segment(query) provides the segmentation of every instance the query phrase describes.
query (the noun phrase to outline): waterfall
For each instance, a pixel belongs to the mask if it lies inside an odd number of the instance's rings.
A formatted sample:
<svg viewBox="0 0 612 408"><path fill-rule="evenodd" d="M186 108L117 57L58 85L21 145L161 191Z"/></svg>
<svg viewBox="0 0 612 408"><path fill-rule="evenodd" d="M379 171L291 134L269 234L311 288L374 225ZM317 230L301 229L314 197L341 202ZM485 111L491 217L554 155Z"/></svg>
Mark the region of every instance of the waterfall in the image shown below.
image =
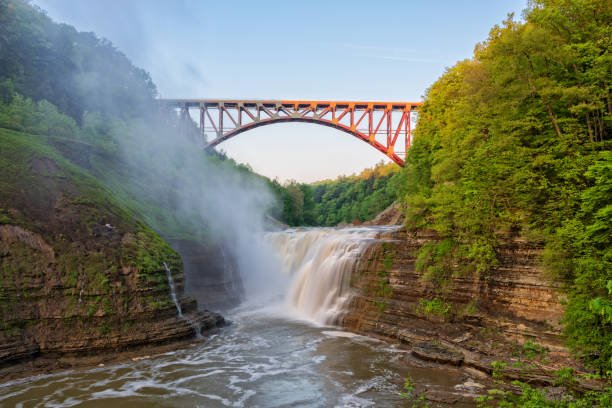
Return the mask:
<svg viewBox="0 0 612 408"><path fill-rule="evenodd" d="M83 270L81 274L81 287L79 293L78 304L81 304L82 302L82 297L84 290L86 276L85 274L85 270Z"/></svg>
<svg viewBox="0 0 612 408"><path fill-rule="evenodd" d="M171 271L167 264L163 261L163 265L166 271L167 276L170 290L170 295L175 305L177 310L177 314L179 318L187 321L193 328L197 338L202 338L202 334L200 325L195 322L191 319L184 316L179 302L177 297L173 278L172 277Z"/></svg>
<svg viewBox="0 0 612 408"><path fill-rule="evenodd" d="M290 312L298 317L322 324L336 325L351 297L350 280L351 274L364 250L373 242L376 235L389 230L394 227L356 227L352 228L308 228L292 229L268 234L268 239L277 252L282 264L283 273L291 275L292 279L287 298L287 305Z"/></svg>
<svg viewBox="0 0 612 408"><path fill-rule="evenodd" d="M179 318L183 318L182 310L177 297L173 278L170 269L165 262L163 264L166 271L167 276L170 290L170 295L176 307L178 316Z"/></svg>

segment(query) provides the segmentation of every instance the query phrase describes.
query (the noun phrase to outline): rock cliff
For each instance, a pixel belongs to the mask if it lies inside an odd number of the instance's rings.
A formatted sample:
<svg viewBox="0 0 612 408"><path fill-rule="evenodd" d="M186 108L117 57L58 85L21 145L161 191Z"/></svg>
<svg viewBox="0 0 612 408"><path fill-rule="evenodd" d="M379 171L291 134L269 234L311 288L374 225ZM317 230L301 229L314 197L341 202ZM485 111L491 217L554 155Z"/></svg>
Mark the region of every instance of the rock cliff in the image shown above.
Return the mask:
<svg viewBox="0 0 612 408"><path fill-rule="evenodd" d="M538 265L539 249L519 239L510 239L497 251L501 262L497 268L483 276L473 273L456 274L447 279L443 285L427 281L415 266L417 250L426 243L436 241L436 235L425 231L411 232L401 229L370 246L353 272L351 284L355 292L342 323L348 330L403 343L410 348L413 356L439 363L470 366L486 373L492 373L492 363L497 360L508 362L503 374L511 378L521 378L544 384L552 384L551 371L563 364L580 369L563 345L563 338L559 322L563 314L562 297L556 285L552 284ZM532 362L543 356L545 362ZM524 360L529 360L530 364L525 368Z"/></svg>
<svg viewBox="0 0 612 408"><path fill-rule="evenodd" d="M104 350L120 350L135 346L164 343L194 337L196 325L206 330L223 324L222 316L197 310L195 299L182 296L185 282L181 258L163 239L121 206L102 185L66 160L56 151L35 137L3 130L0 136L0 171L2 175L0 204L0 366L39 356L55 356L83 354ZM171 299L164 261L171 269L185 318L178 318L176 306Z"/></svg>
<svg viewBox="0 0 612 408"><path fill-rule="evenodd" d="M230 251L226 250L224 244L213 244L194 241L174 239L169 241L173 248L179 253L184 264L185 284L185 293L195 298L199 306L215 310L224 309L237 305L243 295L243 290L241 278L238 272L238 266Z"/></svg>

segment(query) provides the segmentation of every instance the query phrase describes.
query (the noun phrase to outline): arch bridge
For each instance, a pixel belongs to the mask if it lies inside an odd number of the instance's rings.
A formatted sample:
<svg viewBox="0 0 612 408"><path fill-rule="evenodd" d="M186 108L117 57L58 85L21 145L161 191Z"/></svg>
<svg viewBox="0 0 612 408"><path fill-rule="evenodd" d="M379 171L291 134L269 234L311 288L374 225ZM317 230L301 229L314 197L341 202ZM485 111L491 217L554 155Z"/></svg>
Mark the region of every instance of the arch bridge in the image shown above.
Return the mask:
<svg viewBox="0 0 612 408"><path fill-rule="evenodd" d="M200 132L205 148L210 149L228 139L248 130L270 124L288 122L299 122L312 123L332 127L352 135L367 143L387 156L394 162L403 167L406 153L411 143L411 134L416 118L417 108L423 104L419 102L366 102L320 101L264 100L179 99L160 99L161 103L167 104L180 110L182 117L188 120L190 109L199 109ZM215 134L215 139L207 141L206 134ZM401 146L403 151L395 148Z"/></svg>

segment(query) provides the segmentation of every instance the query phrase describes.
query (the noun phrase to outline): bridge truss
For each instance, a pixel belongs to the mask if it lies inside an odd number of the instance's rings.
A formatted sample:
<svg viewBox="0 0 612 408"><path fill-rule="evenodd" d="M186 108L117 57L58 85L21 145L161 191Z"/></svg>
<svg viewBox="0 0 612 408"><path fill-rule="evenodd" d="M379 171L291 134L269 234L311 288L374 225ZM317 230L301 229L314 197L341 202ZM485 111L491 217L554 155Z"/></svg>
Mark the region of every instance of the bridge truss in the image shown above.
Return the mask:
<svg viewBox="0 0 612 408"><path fill-rule="evenodd" d="M390 158L394 162L403 167L406 153L411 143L411 134L416 118L416 109L422 104L418 102L359 102L248 100L176 99L160 99L161 102L179 109L183 118L190 118L190 109L198 109L201 138L206 149L210 149L228 139L248 130L270 124L288 122L301 122L318 124L334 128L350 134L369 144ZM206 135L216 136L208 141ZM403 147L403 151L396 149L396 145Z"/></svg>

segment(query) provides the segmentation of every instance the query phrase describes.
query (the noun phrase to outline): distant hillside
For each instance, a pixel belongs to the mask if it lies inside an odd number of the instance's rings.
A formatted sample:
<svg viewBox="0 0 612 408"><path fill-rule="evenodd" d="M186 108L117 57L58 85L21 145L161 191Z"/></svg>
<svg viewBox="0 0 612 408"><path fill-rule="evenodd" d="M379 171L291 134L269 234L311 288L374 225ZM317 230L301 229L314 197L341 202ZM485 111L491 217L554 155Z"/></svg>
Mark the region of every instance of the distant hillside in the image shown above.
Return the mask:
<svg viewBox="0 0 612 408"><path fill-rule="evenodd" d="M400 186L401 168L393 163L384 164L381 160L375 167L363 170L360 174L344 177L340 177L332 181L317 182L310 186L312 192L316 225L331 226L341 223L363 222L371 220L397 199Z"/></svg>
<svg viewBox="0 0 612 408"><path fill-rule="evenodd" d="M340 223L366 222L373 219L391 204L398 199L401 188L401 168L393 163L384 164L382 161L375 166L364 170L357 175L341 176L334 180L328 180L318 181L311 184L301 184L294 181L287 183L282 192L284 213L283 218L289 225L334 226Z"/></svg>
<svg viewBox="0 0 612 408"><path fill-rule="evenodd" d="M45 100L56 106L58 110L80 123L85 112L95 112L123 118L136 116L148 109L156 93L156 88L147 72L133 65L130 60L107 40L98 38L94 33L79 32L71 25L55 23L38 8L23 0L0 0L0 100L7 103L15 92L35 101Z"/></svg>

